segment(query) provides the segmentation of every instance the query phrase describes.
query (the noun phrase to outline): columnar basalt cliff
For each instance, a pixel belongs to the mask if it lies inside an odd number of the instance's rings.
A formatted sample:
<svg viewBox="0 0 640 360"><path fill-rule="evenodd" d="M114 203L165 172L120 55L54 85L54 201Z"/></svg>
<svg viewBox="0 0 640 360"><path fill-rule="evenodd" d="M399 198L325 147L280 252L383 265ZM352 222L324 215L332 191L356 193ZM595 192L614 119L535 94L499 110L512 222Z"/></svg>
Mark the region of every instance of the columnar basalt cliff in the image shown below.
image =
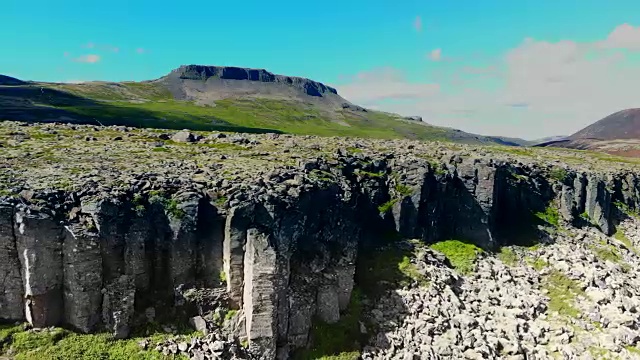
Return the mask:
<svg viewBox="0 0 640 360"><path fill-rule="evenodd" d="M337 90L318 82L304 78L279 75L274 74L264 69L254 69L235 67L192 65L184 65L171 72L168 77L176 76L181 79L186 80L198 80L205 81L211 78L225 80L243 80L255 82L272 83L281 84L291 86L299 89L308 95L317 97L321 97L326 94L333 94L337 95Z"/></svg>
<svg viewBox="0 0 640 360"><path fill-rule="evenodd" d="M29 322L36 327L64 325L85 333L107 329L119 338L127 337L133 325L143 321L150 308L166 316L195 316L178 301L186 290L224 289L231 307L238 310L236 335L247 339L249 352L259 359L285 358L296 349L308 346L313 321L337 322L350 301L361 252L374 245L389 241L387 234L395 233L427 243L452 238L468 241L488 250L514 242L512 234L538 231L535 214L556 206L565 221L578 225L586 220L606 234L613 233L612 215L617 205L636 210L640 205L640 183L635 173L578 172L554 166L528 164L489 155L452 151L437 158L425 158L419 150L410 148L399 154L381 151L348 151L339 146L331 155L302 158L296 166L277 166L268 173L233 181L222 174L199 180L137 172L120 185L105 187L88 176L77 189L32 189L9 187L0 203L0 319ZM275 140L279 137L254 135L254 139ZM184 165L185 171L194 171L189 165ZM225 283L217 281L222 273Z"/></svg>

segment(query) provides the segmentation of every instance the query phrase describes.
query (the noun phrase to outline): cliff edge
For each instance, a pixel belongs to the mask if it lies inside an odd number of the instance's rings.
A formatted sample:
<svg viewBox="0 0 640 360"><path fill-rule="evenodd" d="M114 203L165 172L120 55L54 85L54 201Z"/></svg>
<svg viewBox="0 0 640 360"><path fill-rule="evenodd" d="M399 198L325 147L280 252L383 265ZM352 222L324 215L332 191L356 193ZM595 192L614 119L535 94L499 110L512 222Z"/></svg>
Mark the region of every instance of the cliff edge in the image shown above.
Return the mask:
<svg viewBox="0 0 640 360"><path fill-rule="evenodd" d="M547 324L554 303L540 294L548 276L521 261L522 270L511 270L487 255L509 246L549 246L573 239L607 238L617 232L620 216L640 209L640 180L629 164L616 164L588 158L576 159L557 153L557 163L547 163L552 152L543 148L516 153L508 149L398 140L356 140L272 134L261 135L151 131L121 127L95 127L57 124L38 126L1 122L0 188L0 319L30 322L34 327L67 326L82 332L110 331L116 338L126 338L134 327L149 322L149 313L173 322L185 318L206 332L224 332L229 339L220 335L205 347L185 348L184 353L195 358L217 343L219 356L241 356L234 339L246 346L246 357L258 359L315 358L304 351L335 353L334 347L321 348L323 325L333 334L356 326L348 344L365 358L391 359L396 356L461 356L472 348L495 357L506 351L513 356L548 351L536 346L547 330L513 348L515 339L527 339L528 327L519 327L510 314L533 326L559 330L563 325ZM407 277L377 278L386 263L377 262L374 249L397 249L404 256L387 271L402 270ZM453 238L480 258L461 266L459 256L445 257ZM514 328L514 334L490 327L483 302L494 302L494 317ZM635 333L636 318L619 324L620 331ZM455 334L478 334L475 348ZM415 342L405 343L403 333L423 330ZM433 318L437 306L459 306ZM566 264L567 260L554 257L545 252L550 264ZM224 323L215 312L219 306L227 309ZM490 293L476 299L483 282ZM631 249L619 257L637 261ZM623 298L634 298L640 289L632 288ZM545 271L555 277L563 265ZM488 334L505 338L494 344ZM354 304L364 293L370 300ZM487 330L474 330L480 320ZM624 340L624 346L636 346L633 340ZM381 259L394 259L387 251ZM583 281L575 273L570 281ZM429 336L429 321L435 322Z"/></svg>

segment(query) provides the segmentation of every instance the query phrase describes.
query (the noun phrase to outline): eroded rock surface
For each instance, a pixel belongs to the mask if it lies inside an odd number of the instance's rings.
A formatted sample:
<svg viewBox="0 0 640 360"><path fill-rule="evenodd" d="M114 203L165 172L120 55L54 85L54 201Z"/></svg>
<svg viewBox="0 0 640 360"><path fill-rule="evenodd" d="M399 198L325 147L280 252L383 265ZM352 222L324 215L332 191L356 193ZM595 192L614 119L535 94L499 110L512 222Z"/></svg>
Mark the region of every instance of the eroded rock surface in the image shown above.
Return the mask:
<svg viewBox="0 0 640 360"><path fill-rule="evenodd" d="M515 156L507 150L406 141L321 138L270 134L218 136L189 133L184 142L166 142L172 135L142 130L61 125L26 126L4 122L0 128L9 139L0 158L0 316L4 320L26 320L37 326L67 325L84 332L107 330L120 339L129 335L135 320L157 316L185 317L212 337L204 343L170 344L159 350L196 356L211 354L264 359L287 358L313 345L315 323L339 324L349 312L358 282L358 266L370 249L399 237L415 239L424 246L446 239L462 239L489 252L518 243L523 233L547 244L529 255L545 262L544 268L533 267L523 260L508 266L488 254L478 258L474 274L460 275L440 255L426 251L416 260L430 283L398 289L372 307L365 305L365 316L377 326L361 321L362 334L374 338L363 351L363 358L545 358L559 352L578 356L593 347L631 356L628 347L637 346L635 276L626 266L596 259L594 247L622 228L635 247L637 223L622 216L640 208L640 182L632 168L590 161L548 163L549 150ZM554 270L579 283L591 300L576 300L575 310L601 324L605 340L593 345L578 340L574 326L589 327L581 321L563 325L553 321L544 282ZM220 328L213 329L215 306L207 310L207 299L218 304L221 291L234 311ZM638 259L634 252L619 250L618 256L633 268ZM89 132L94 139L74 145ZM246 341L247 351L237 349L237 343ZM125 135L123 141L113 142L114 135Z"/></svg>

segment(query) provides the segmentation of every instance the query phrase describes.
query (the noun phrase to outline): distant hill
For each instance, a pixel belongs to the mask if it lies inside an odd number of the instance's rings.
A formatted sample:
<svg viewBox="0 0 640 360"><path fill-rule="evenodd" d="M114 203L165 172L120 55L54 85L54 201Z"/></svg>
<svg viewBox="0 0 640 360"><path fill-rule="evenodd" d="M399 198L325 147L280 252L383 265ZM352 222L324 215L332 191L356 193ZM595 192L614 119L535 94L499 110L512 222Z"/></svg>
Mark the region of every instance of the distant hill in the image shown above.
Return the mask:
<svg viewBox="0 0 640 360"><path fill-rule="evenodd" d="M59 83L25 82L8 77L0 77L0 103L0 120L12 120L50 122L68 122L160 128L254 132L278 132L298 134L384 138L403 138L448 141L477 144L519 145L514 141L468 133L458 130L428 125L419 117L407 117L366 109L350 102L339 95L336 89L310 79L273 74L265 69L193 65L185 65L156 80L137 82L86 82L77 84Z"/></svg>
<svg viewBox="0 0 640 360"><path fill-rule="evenodd" d="M636 157L640 157L640 109L636 108L619 111L604 118L565 138L555 139L539 144L538 146L558 147L585 150L591 150L604 152L616 155Z"/></svg>
<svg viewBox="0 0 640 360"><path fill-rule="evenodd" d="M569 137L571 140L584 139L611 140L622 139L640 139L640 107L633 109L628 109L617 112L606 117L579 131Z"/></svg>
<svg viewBox="0 0 640 360"><path fill-rule="evenodd" d="M0 86L2 85L9 86L22 85L26 84L25 82L15 78L3 75L0 74Z"/></svg>

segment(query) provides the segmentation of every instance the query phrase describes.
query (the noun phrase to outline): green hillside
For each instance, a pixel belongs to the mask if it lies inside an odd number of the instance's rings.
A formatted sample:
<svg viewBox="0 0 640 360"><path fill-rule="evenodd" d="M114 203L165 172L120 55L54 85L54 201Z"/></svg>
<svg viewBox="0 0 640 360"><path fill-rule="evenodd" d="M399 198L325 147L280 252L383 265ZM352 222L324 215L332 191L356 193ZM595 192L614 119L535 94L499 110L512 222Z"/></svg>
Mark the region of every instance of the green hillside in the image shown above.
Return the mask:
<svg viewBox="0 0 640 360"><path fill-rule="evenodd" d="M190 101L176 100L161 82L136 82L109 83L93 82L78 84L30 83L13 86L0 86L0 119L11 120L77 122L110 125L125 125L139 127L250 132L278 132L296 134L381 138L401 138L478 143L492 143L501 141L488 137L478 136L446 128L431 126L424 123L405 119L397 115L369 110L338 109L319 106L317 102L271 98L249 97L229 98L215 101L213 105L200 105Z"/></svg>

